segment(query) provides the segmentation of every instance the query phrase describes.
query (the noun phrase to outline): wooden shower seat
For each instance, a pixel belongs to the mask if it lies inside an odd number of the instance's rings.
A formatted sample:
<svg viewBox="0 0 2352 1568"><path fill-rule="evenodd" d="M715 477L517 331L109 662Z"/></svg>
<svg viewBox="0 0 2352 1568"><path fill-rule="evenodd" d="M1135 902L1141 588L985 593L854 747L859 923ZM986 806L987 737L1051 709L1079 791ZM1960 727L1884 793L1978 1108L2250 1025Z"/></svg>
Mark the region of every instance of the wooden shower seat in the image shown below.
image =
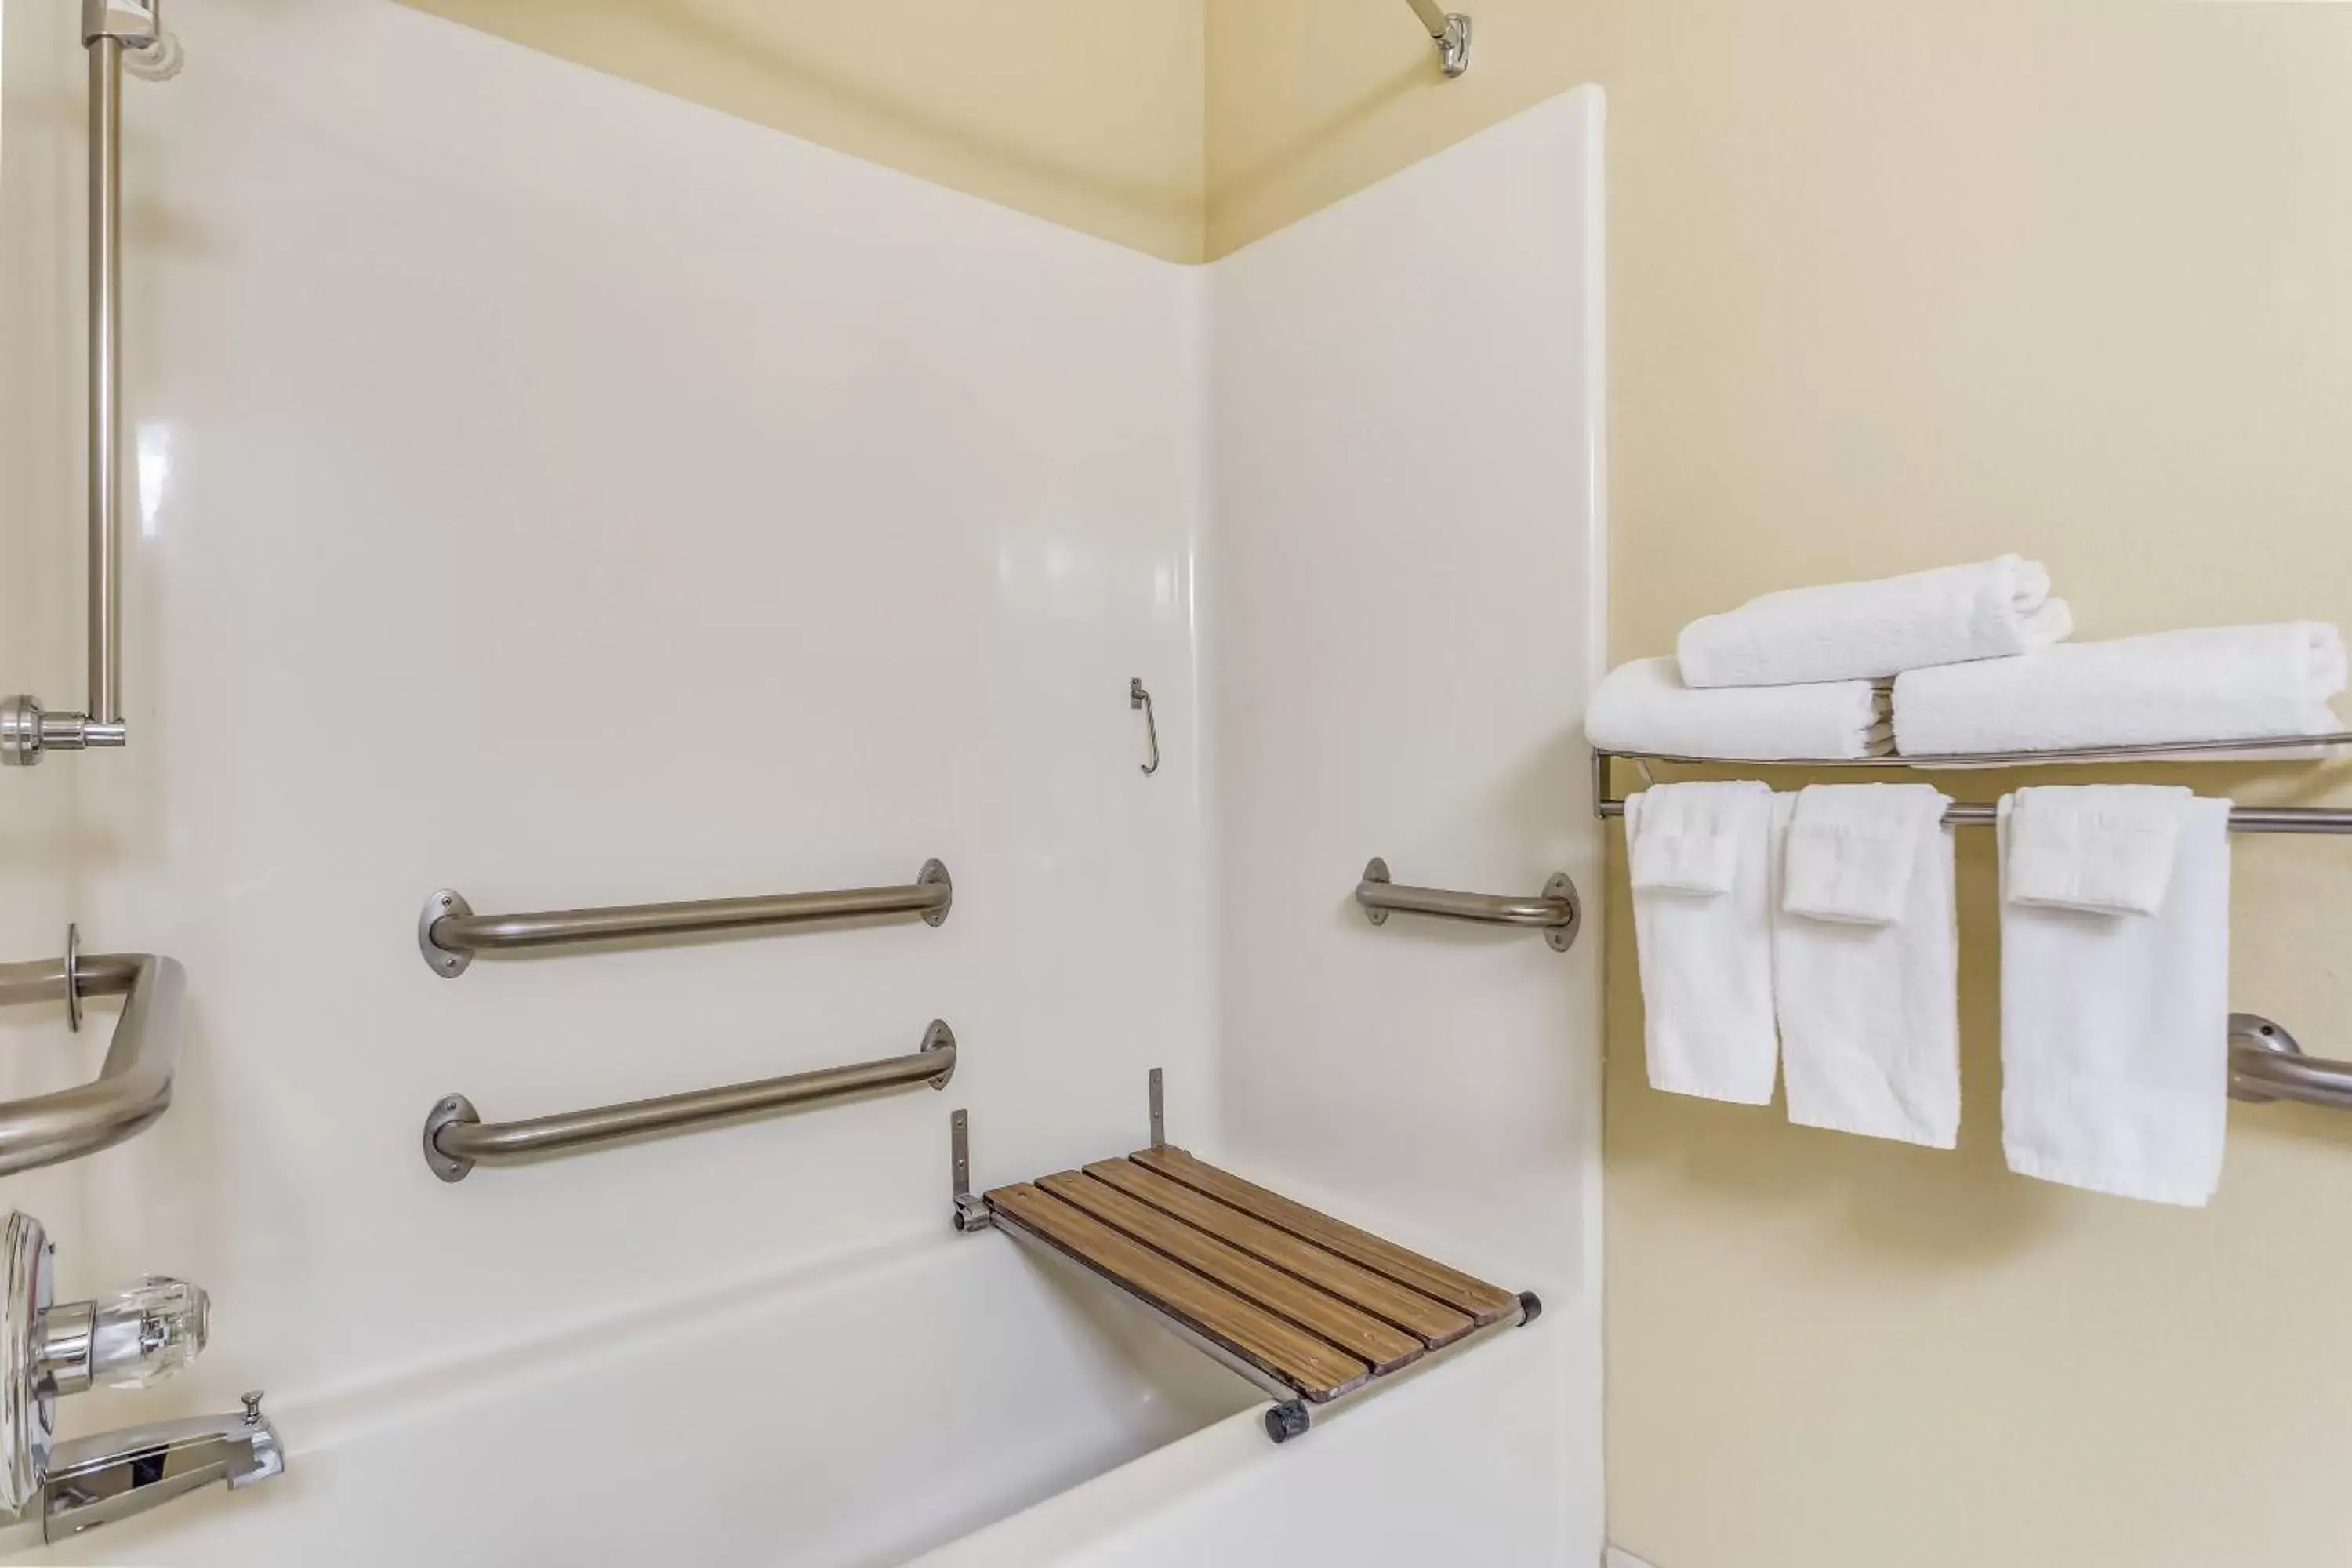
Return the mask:
<svg viewBox="0 0 2352 1568"><path fill-rule="evenodd" d="M1492 1329L1532 1321L1541 1304L1447 1267L1164 1145L984 1194L994 1221L1068 1258L1160 1313L1285 1404L1267 1414L1267 1428L1278 1442L1307 1428L1307 1405L1324 1405Z"/></svg>

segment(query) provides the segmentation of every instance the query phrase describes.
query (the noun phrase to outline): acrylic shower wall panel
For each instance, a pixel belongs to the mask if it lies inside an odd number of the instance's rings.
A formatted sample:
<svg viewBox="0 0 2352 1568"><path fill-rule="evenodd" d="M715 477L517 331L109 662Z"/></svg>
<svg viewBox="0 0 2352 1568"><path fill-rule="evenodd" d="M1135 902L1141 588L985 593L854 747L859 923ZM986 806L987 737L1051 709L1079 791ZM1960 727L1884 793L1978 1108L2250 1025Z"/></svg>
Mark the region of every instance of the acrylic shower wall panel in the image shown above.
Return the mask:
<svg viewBox="0 0 2352 1568"><path fill-rule="evenodd" d="M1570 1345L1559 1392L1564 1562L1599 1553L1599 833L1591 818L1581 710L1601 659L1601 98L1581 89L1528 111L1218 263L1213 276L1211 635L1217 745L1219 984L1227 1156L1319 1186L1336 1206L1385 1204L1384 1231L1545 1298L1541 1332ZM1564 869L1585 889L1586 930L1565 956L1533 934L1398 917L1371 928L1350 894L1374 854L1408 883L1523 894Z"/></svg>
<svg viewBox="0 0 2352 1568"><path fill-rule="evenodd" d="M71 1291L158 1269L199 1279L215 1296L215 1345L186 1384L140 1401L142 1417L267 1385L299 1469L315 1398L855 1248L946 1233L948 1110L972 1108L979 1178L1074 1163L1142 1139L1146 1069L1167 1067L1175 1125L1203 1136L1212 1110L1192 623L1198 482L1199 275L562 63L381 0L184 0L171 13L190 58L177 81L128 89L127 391L138 452L126 588L132 747L0 778L0 957L53 954L72 918L93 946L173 952L191 974L188 1065L170 1116L121 1149L12 1183L5 1200L50 1220ZM8 670L44 690L79 688L82 59L68 5L6 6L5 496ZM910 1051L933 1016L950 1019L964 1049L952 1088L440 1184L419 1158L419 1127L436 1097L461 1089L497 1120ZM488 909L549 908L906 881L933 855L955 876L950 921L477 965L445 983L417 957L415 911L444 884ZM104 1037L11 1013L0 1034L0 1089L18 1093L85 1077ZM1151 685L1169 766L1144 780L1132 675Z"/></svg>

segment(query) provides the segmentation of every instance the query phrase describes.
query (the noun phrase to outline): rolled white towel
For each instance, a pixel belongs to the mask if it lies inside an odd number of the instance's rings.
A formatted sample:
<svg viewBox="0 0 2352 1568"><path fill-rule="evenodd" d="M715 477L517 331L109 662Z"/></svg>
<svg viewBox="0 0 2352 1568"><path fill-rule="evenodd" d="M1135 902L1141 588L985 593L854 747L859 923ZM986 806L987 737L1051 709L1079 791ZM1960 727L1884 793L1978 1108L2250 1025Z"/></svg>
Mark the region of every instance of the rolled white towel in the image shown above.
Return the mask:
<svg viewBox="0 0 2352 1568"><path fill-rule="evenodd" d="M1728 613L1701 618L1682 629L1676 647L1685 682L1698 689L1885 679L1916 668L2024 654L2061 641L2073 631L2071 611L2065 601L2050 597L2050 577L2043 564L2010 554L1988 562L1874 581L1801 588L1765 595Z"/></svg>
<svg viewBox="0 0 2352 1568"><path fill-rule="evenodd" d="M1895 684L1895 727L1898 752L1916 755L2066 749L2326 734L2343 729L2327 700L2347 688L2347 654L2334 626L2305 622L2268 626L2194 629L2097 643L2063 645L2025 658L1906 672Z"/></svg>
<svg viewBox="0 0 2352 1568"><path fill-rule="evenodd" d="M1603 680L1590 702L1585 730L1590 742L1601 750L1679 756L1759 760L1866 757L1884 753L1890 735L1880 695L1868 681L1697 691L1684 685L1673 658L1651 658L1622 665Z"/></svg>

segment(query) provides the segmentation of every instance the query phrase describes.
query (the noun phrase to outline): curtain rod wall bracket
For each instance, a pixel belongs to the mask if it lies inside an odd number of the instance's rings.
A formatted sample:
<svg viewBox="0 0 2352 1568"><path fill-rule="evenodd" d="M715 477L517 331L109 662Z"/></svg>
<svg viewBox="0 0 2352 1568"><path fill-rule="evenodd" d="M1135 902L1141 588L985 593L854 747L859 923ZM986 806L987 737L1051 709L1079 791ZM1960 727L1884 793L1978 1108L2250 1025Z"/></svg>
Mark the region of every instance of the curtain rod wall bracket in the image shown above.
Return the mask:
<svg viewBox="0 0 2352 1568"><path fill-rule="evenodd" d="M1468 68L1472 30L1472 19L1465 15L1442 11L1435 0L1407 0L1438 48L1444 73L1449 79L1461 77Z"/></svg>

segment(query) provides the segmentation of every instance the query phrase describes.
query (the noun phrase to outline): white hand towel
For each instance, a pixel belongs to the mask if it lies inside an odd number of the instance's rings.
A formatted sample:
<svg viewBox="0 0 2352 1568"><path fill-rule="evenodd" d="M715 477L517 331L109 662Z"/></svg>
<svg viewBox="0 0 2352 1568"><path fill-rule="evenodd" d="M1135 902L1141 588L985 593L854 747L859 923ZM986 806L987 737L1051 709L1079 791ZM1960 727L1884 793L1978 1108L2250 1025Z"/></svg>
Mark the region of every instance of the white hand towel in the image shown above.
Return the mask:
<svg viewBox="0 0 2352 1568"><path fill-rule="evenodd" d="M1925 785L1810 786L1782 809L1790 816L1772 930L1777 1004L1790 1121L1798 1124L1947 1149L1956 1146L1960 1104L1952 833L1941 819L1949 801ZM1796 910L1801 888L1812 888L1811 914ZM1885 920L1865 919L1889 908Z"/></svg>
<svg viewBox="0 0 2352 1568"><path fill-rule="evenodd" d="M1769 932L1772 796L1766 784L1748 783L1664 784L1629 797L1625 816L1630 860L1640 858L1640 841L1660 808L1685 792L1705 792L1737 850L1733 880L1727 891L1699 894L1639 888L1633 889L1634 922L1645 1016L1648 1081L1658 1089L1746 1104L1768 1104L1772 1097L1778 1060Z"/></svg>
<svg viewBox="0 0 2352 1568"><path fill-rule="evenodd" d="M2226 1129L2228 1074L2229 800L2192 798L2181 804L2172 871L2160 910L2153 915L2113 914L2021 903L2004 894L2001 904L2003 1134L2009 1166L2017 1173L2098 1192L2188 1206L2203 1206L2218 1186ZM2005 882L2021 828L2013 797L2000 802L2000 836Z"/></svg>
<svg viewBox="0 0 2352 1568"><path fill-rule="evenodd" d="M2063 645L2023 658L1907 672L1895 684L1895 721L1898 750L1912 755L2042 750L2323 734L2342 730L2327 700L2347 688L2347 651L2336 627L2317 622L2195 629L2097 643Z"/></svg>
<svg viewBox="0 0 2352 1568"><path fill-rule="evenodd" d="M2162 909L2172 874L2182 809L2194 796L2189 789L2174 786L2110 785L2019 790L2014 797L2011 845L2006 862L2006 896L2011 902L2152 916Z"/></svg>
<svg viewBox="0 0 2352 1568"><path fill-rule="evenodd" d="M1867 681L1728 690L1696 690L1684 685L1673 658L1652 658L1622 665L1604 679L1590 701L1585 731L1591 744L1602 750L1660 755L1759 760L1865 757L1884 753L1891 731L1885 721L1884 699Z"/></svg>
<svg viewBox="0 0 2352 1568"><path fill-rule="evenodd" d="M1926 667L2020 655L2059 642L2072 632L2072 614L2065 601L2049 597L2050 577L2042 564L2011 554L1980 563L1934 570L1889 579L1795 589L1763 595L1729 613L1702 618L1683 628L1676 646L1685 680L1696 688L1734 687L1881 679Z"/></svg>

